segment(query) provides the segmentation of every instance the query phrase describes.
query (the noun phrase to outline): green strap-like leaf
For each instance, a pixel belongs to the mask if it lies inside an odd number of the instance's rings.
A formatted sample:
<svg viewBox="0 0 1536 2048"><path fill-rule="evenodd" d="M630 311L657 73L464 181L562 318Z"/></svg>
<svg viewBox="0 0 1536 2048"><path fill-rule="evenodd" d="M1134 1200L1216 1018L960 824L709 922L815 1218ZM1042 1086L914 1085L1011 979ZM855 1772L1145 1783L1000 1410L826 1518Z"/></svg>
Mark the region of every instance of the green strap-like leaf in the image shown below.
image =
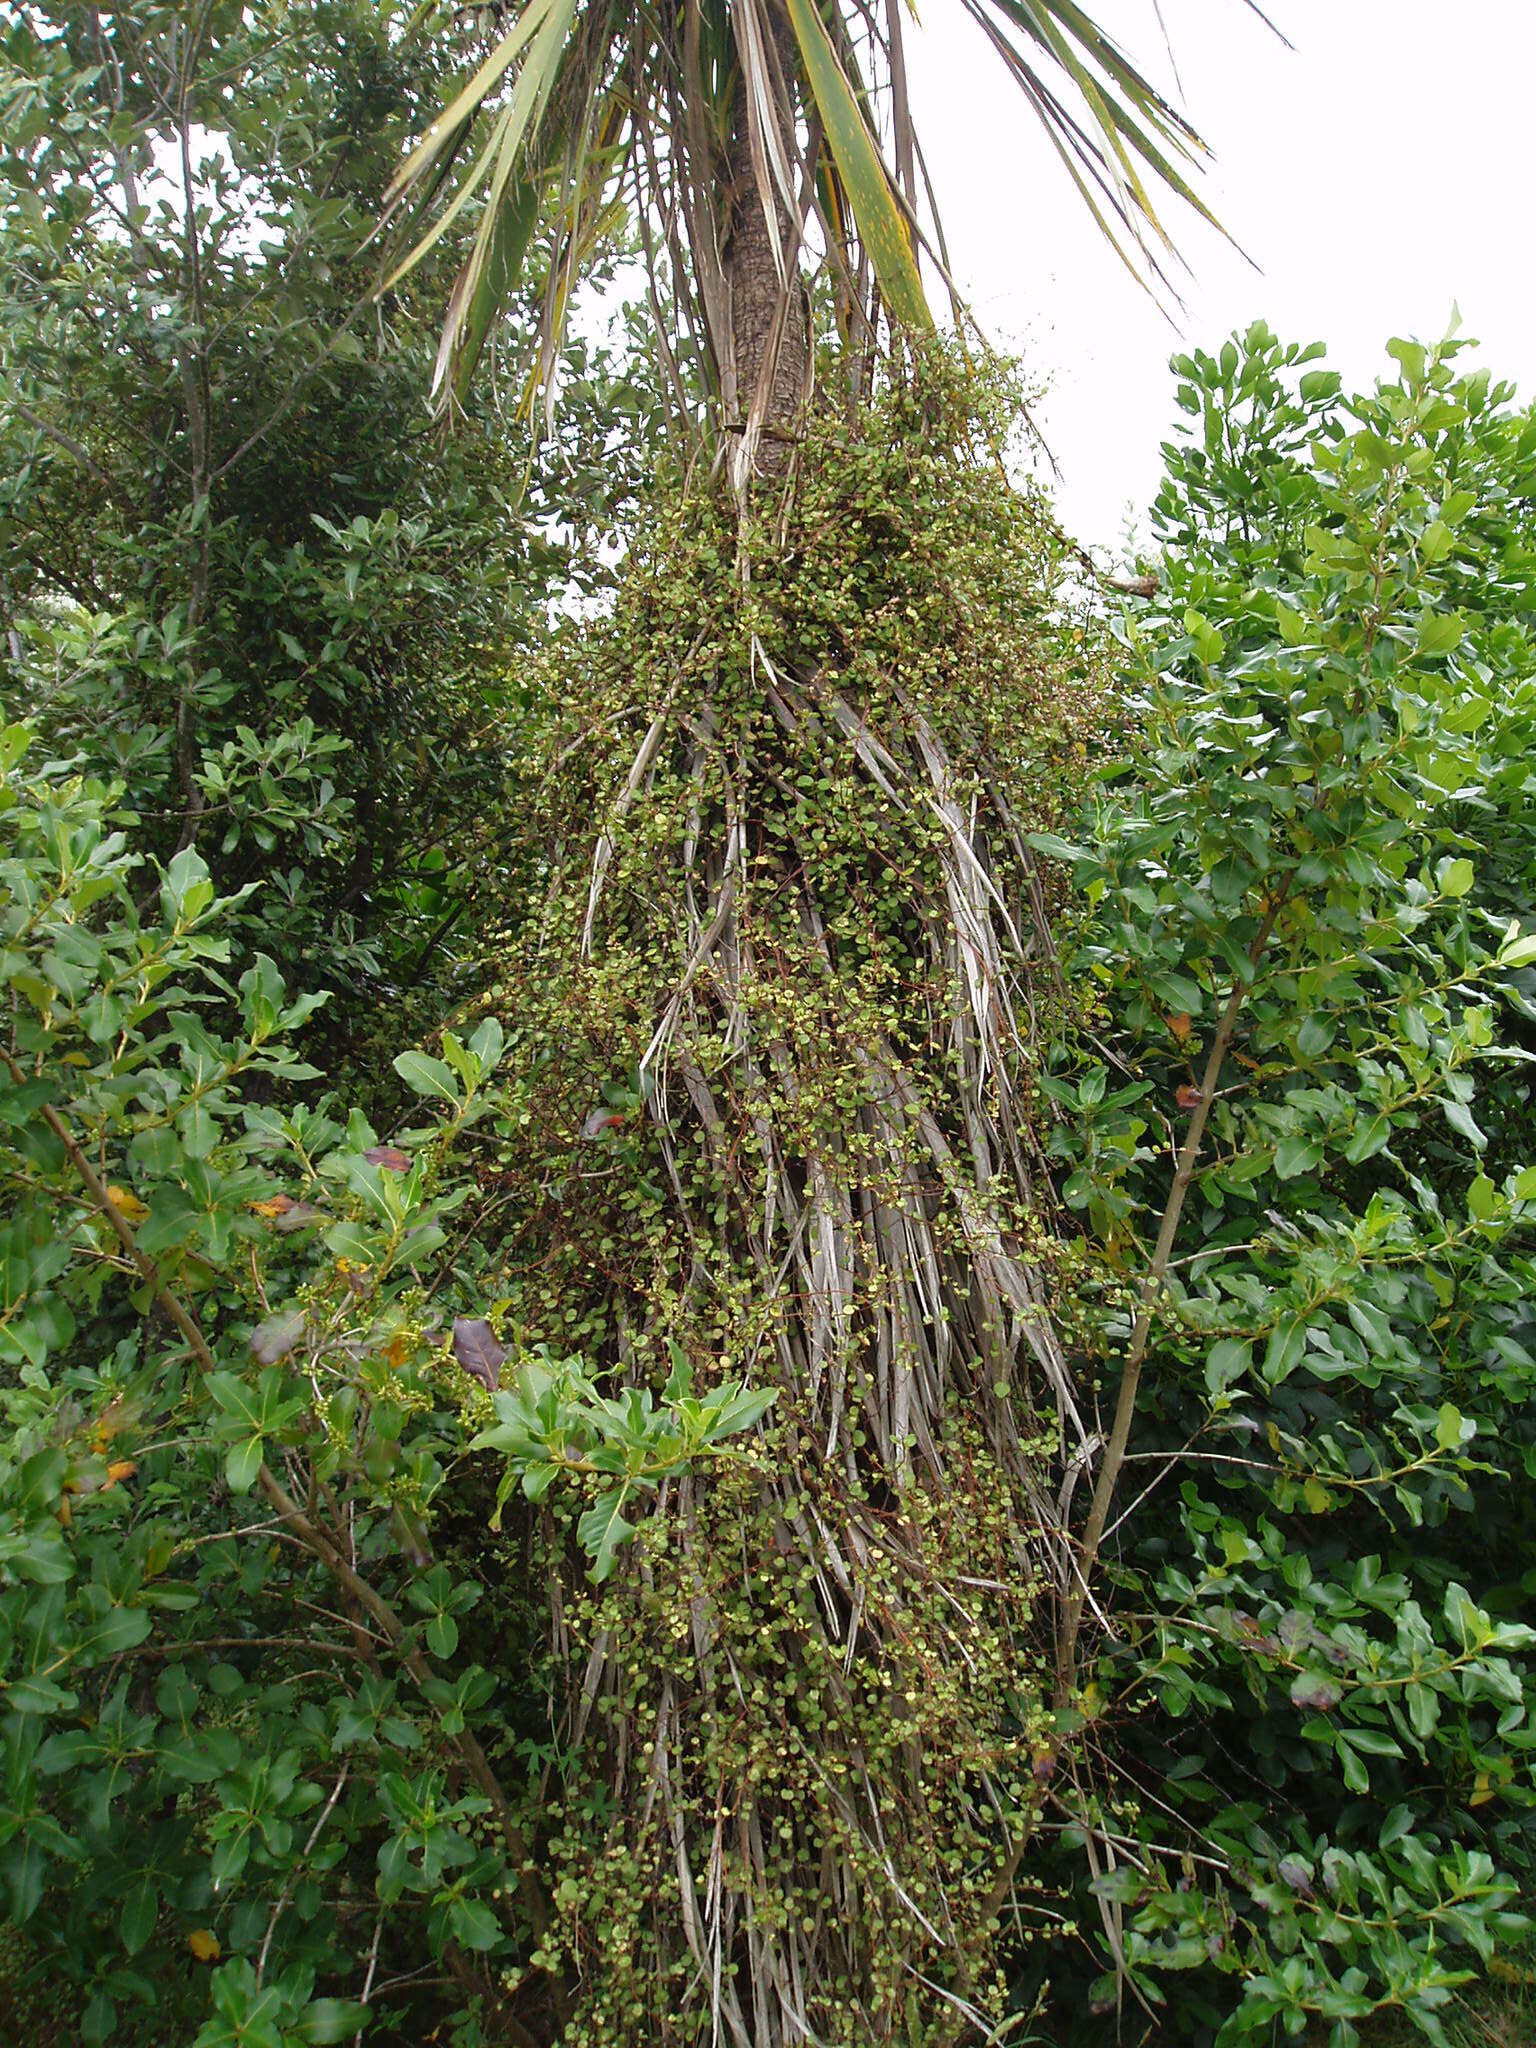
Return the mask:
<svg viewBox="0 0 1536 2048"><path fill-rule="evenodd" d="M446 109L438 115L392 179L384 200L389 204L448 146L464 122L472 118L528 41L544 23L555 0L531 0L521 17Z"/></svg>
<svg viewBox="0 0 1536 2048"><path fill-rule="evenodd" d="M903 325L927 329L932 323L906 223L870 128L839 62L812 0L788 0L788 9L807 78L837 170L893 320Z"/></svg>
<svg viewBox="0 0 1536 2048"><path fill-rule="evenodd" d="M521 182L514 186L498 211L488 256L477 280L459 340L453 372L453 391L459 403L465 402L469 382L494 319L517 281L540 212L537 188Z"/></svg>

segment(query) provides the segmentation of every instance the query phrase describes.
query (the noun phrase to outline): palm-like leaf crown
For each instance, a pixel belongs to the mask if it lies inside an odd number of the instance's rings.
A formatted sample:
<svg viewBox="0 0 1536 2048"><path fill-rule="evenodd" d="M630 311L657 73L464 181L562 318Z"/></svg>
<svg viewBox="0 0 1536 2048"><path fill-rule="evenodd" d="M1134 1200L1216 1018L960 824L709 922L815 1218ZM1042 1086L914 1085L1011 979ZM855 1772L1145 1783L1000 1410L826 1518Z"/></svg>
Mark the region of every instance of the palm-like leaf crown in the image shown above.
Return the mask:
<svg viewBox="0 0 1536 2048"><path fill-rule="evenodd" d="M519 10L497 10L497 41L405 160L389 192L390 217L403 224L410 251L385 282L394 283L459 222L477 219L472 246L452 289L438 365L437 397L449 407L461 393L542 222L552 233L542 328L544 373L554 363L573 282L624 206L632 206L653 269L668 269L682 334L662 341L669 354L681 343L702 365L706 388L733 405L729 247L743 182L768 229L786 298L797 288L803 249L831 268L844 324L872 335L882 312L893 325L922 328L931 318L919 262L923 253L947 286L943 241L908 105L900 0L526 0ZM1074 0L961 0L1034 110L1097 225L1132 268L1166 282L1162 264L1171 248L1152 198L1170 191L1211 219L1188 177L1204 151L1196 132Z"/></svg>

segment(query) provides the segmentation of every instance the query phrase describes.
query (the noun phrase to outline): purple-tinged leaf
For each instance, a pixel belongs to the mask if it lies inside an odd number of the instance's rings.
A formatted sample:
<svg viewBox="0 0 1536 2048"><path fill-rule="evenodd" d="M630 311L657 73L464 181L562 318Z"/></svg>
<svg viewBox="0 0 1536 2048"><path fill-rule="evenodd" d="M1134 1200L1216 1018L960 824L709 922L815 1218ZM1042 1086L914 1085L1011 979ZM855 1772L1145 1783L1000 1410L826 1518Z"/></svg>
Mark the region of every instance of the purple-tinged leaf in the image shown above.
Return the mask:
<svg viewBox="0 0 1536 2048"><path fill-rule="evenodd" d="M263 1322L254 1332L251 1339L251 1352L262 1365L276 1364L297 1346L304 1336L307 1320L303 1310L293 1309L281 1313Z"/></svg>
<svg viewBox="0 0 1536 2048"><path fill-rule="evenodd" d="M415 1513L397 1504L391 1511L390 1526L395 1539L411 1564L418 1569L424 1569L432 1560L424 1525Z"/></svg>
<svg viewBox="0 0 1536 2048"><path fill-rule="evenodd" d="M508 1348L497 1340L488 1322L479 1318L456 1318L452 1327L452 1346L455 1357L464 1371L479 1382L489 1391L495 1391L499 1382L499 1369L508 1354Z"/></svg>
<svg viewBox="0 0 1536 2048"><path fill-rule="evenodd" d="M1294 1892L1307 1900L1315 1896L1311 1880L1312 1875L1310 1867L1304 1859L1295 1855L1289 1855L1281 1859L1277 1867L1280 1879Z"/></svg>
<svg viewBox="0 0 1536 2048"><path fill-rule="evenodd" d="M1296 1707L1327 1713L1337 1705L1342 1695L1341 1688L1324 1674L1316 1672L1303 1672L1293 1680L1290 1690L1290 1699Z"/></svg>

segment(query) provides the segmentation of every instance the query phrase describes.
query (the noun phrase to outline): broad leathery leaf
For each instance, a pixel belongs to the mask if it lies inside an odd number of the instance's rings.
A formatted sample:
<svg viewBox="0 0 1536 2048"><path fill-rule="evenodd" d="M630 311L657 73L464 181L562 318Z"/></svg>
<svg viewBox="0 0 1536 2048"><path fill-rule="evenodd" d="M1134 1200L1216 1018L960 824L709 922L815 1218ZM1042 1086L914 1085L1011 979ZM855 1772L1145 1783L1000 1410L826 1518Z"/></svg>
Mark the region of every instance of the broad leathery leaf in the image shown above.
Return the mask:
<svg viewBox="0 0 1536 2048"><path fill-rule="evenodd" d="M1488 1142L1487 1136L1477 1124L1466 1104L1455 1097L1442 1098L1441 1107L1446 1120L1459 1134L1463 1136L1480 1152L1486 1149Z"/></svg>
<svg viewBox="0 0 1536 2048"><path fill-rule="evenodd" d="M1306 1349L1306 1323L1300 1316L1286 1316L1279 1320L1271 1334L1262 1368L1263 1378L1271 1385L1279 1384L1300 1362Z"/></svg>
<svg viewBox="0 0 1536 2048"><path fill-rule="evenodd" d="M1441 891L1446 897L1459 898L1468 894L1474 885L1475 871L1473 862L1463 857L1450 860L1442 864L1438 878Z"/></svg>
<svg viewBox="0 0 1536 2048"><path fill-rule="evenodd" d="M247 1493L254 1486L263 1462L263 1438L254 1436L232 1446L226 1455L225 1464L226 1480L232 1492L239 1494Z"/></svg>
<svg viewBox="0 0 1536 2048"><path fill-rule="evenodd" d="M1438 1448L1447 1452L1459 1448L1463 1437L1463 1419L1458 1409L1452 1403L1443 1403L1438 1412L1435 1440Z"/></svg>
<svg viewBox="0 0 1536 2048"><path fill-rule="evenodd" d="M1438 656L1449 652L1458 647L1465 633L1465 618L1460 612L1438 613L1426 610L1419 620L1416 651L1423 656Z"/></svg>
<svg viewBox="0 0 1536 2048"><path fill-rule="evenodd" d="M88 1624L72 1646L75 1664L82 1666L117 1656L141 1643L150 1633L152 1617L146 1609L117 1606L109 1609Z"/></svg>
<svg viewBox="0 0 1536 2048"><path fill-rule="evenodd" d="M1314 1895L1311 1866L1301 1856L1289 1855L1281 1859L1277 1867L1277 1874L1288 1887L1302 1897L1311 1899Z"/></svg>
<svg viewBox="0 0 1536 2048"><path fill-rule="evenodd" d="M286 1200L286 1206L272 1211L270 1219L273 1228L285 1235L331 1220L326 1212L310 1204ZM261 1213L267 1213L264 1204Z"/></svg>
<svg viewBox="0 0 1536 2048"><path fill-rule="evenodd" d="M316 2048L349 2040L363 2029L371 2017L371 2010L367 2005L351 2000L327 1997L313 2000L305 2007L298 2023L298 2035L307 2043L316 2044Z"/></svg>
<svg viewBox="0 0 1536 2048"><path fill-rule="evenodd" d="M502 1931L494 1913L482 1902L460 1897L453 1901L449 1912L454 1934L470 1949L483 1952L493 1948L500 1939Z"/></svg>
<svg viewBox="0 0 1536 2048"><path fill-rule="evenodd" d="M722 1389L723 1396L710 1419L708 1438L712 1441L747 1430L762 1418L777 1398L777 1391L772 1389L743 1391L737 1387Z"/></svg>
<svg viewBox="0 0 1536 2048"><path fill-rule="evenodd" d="M68 1461L62 1448L56 1445L47 1445L32 1454L10 1476L7 1489L7 1504L12 1513L25 1520L44 1514L52 1514L58 1506L68 1469Z"/></svg>
<svg viewBox="0 0 1536 2048"><path fill-rule="evenodd" d="M494 1392L498 1386L500 1368L508 1354L508 1348L497 1340L488 1322L480 1318L456 1318L452 1327L452 1346L455 1358L464 1371L481 1383L489 1391Z"/></svg>
<svg viewBox="0 0 1536 2048"><path fill-rule="evenodd" d="M41 1840L22 1836L11 1843L0 1861L0 1874L4 1877L10 1900L11 1917L17 1925L24 1924L37 1908L42 1896L48 1861Z"/></svg>
<svg viewBox="0 0 1536 2048"><path fill-rule="evenodd" d="M478 1063L482 1079L493 1071L500 1061L505 1044L505 1035L499 1020L493 1016L486 1016L469 1040L468 1050Z"/></svg>
<svg viewBox="0 0 1536 2048"><path fill-rule="evenodd" d="M437 1614L430 1618L425 1627L425 1640L429 1652L436 1660L443 1661L452 1657L458 1645L459 1635L457 1624L450 1614Z"/></svg>
<svg viewBox="0 0 1536 2048"><path fill-rule="evenodd" d="M23 1714L47 1714L72 1711L79 1703L79 1694L64 1689L49 1678L24 1676L15 1680L3 1689L4 1704L9 1712Z"/></svg>
<svg viewBox="0 0 1536 2048"><path fill-rule="evenodd" d="M892 317L900 324L925 331L933 326L907 225L867 120L846 77L812 0L788 0L788 11L807 76L837 170Z"/></svg>
<svg viewBox="0 0 1536 2048"><path fill-rule="evenodd" d="M220 1372L207 1376L206 1383L208 1392L222 1412L256 1430L262 1427L260 1402L248 1383L238 1375L228 1372Z"/></svg>
<svg viewBox="0 0 1536 2048"><path fill-rule="evenodd" d="M598 1582L604 1581L612 1572L616 1551L636 1533L635 1526L625 1520L622 1511L627 1489L618 1488L601 1496L581 1517L578 1524L578 1538L592 1559L591 1577Z"/></svg>
<svg viewBox="0 0 1536 2048"><path fill-rule="evenodd" d="M143 1949L153 1933L159 1914L159 1888L153 1875L145 1873L129 1890L120 1913L120 1932L126 1952L131 1956Z"/></svg>
<svg viewBox="0 0 1536 2048"><path fill-rule="evenodd" d="M1226 1338L1214 1342L1207 1357L1205 1369L1205 1379L1208 1392L1213 1396L1222 1393L1252 1367L1252 1348L1249 1343L1238 1339Z"/></svg>
<svg viewBox="0 0 1536 2048"><path fill-rule="evenodd" d="M1092 857L1082 849L1068 842L1058 834L1042 831L1025 835L1026 843L1031 849L1048 857L1069 864L1085 863Z"/></svg>
<svg viewBox="0 0 1536 2048"><path fill-rule="evenodd" d="M394 1070L417 1095L435 1096L455 1105L459 1099L452 1072L444 1062L418 1051L411 1050L399 1054L393 1062Z"/></svg>

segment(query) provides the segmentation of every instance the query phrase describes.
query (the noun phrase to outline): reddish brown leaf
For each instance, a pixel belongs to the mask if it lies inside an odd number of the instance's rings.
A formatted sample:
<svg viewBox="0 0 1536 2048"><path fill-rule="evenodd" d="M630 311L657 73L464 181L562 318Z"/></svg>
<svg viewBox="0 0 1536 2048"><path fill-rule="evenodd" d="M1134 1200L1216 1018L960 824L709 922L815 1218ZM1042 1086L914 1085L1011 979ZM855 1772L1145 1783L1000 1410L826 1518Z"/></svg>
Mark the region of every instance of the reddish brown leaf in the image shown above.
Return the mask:
<svg viewBox="0 0 1536 2048"><path fill-rule="evenodd" d="M494 1391L499 1383L499 1369L508 1354L507 1348L497 1340L488 1322L478 1318L456 1318L452 1327L452 1346L455 1357L465 1372L485 1386L488 1391Z"/></svg>
<svg viewBox="0 0 1536 2048"><path fill-rule="evenodd" d="M324 1212L282 1193L250 1203L251 1209L282 1232L291 1232L324 1219Z"/></svg>
<svg viewBox="0 0 1536 2048"><path fill-rule="evenodd" d="M397 1147L390 1145L379 1145L367 1149L362 1155L366 1162L376 1167L397 1172L409 1171L411 1163L410 1157Z"/></svg>

